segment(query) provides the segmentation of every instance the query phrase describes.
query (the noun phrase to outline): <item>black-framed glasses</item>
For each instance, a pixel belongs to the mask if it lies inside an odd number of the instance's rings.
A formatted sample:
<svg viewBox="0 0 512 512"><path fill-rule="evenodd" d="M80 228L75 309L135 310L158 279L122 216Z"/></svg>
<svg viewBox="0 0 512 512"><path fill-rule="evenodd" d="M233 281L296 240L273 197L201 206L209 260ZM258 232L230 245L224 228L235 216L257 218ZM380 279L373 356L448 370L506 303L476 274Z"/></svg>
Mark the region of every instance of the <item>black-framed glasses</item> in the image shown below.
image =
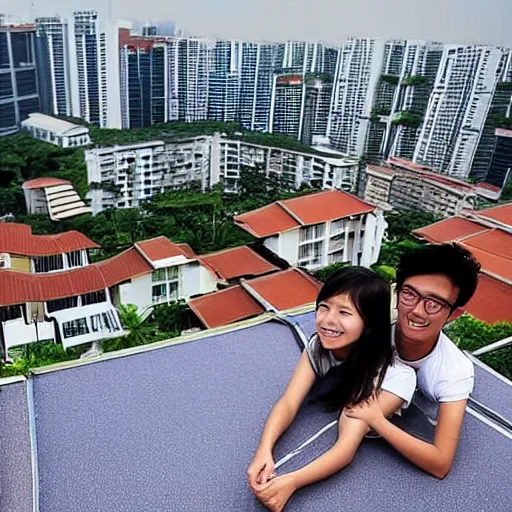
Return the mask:
<svg viewBox="0 0 512 512"><path fill-rule="evenodd" d="M434 315L438 313L443 309L453 310L454 306L448 302L442 299L425 296L421 294L411 286L405 285L399 290L399 301L404 305L410 307L415 307L421 300L423 303L423 308L428 315Z"/></svg>

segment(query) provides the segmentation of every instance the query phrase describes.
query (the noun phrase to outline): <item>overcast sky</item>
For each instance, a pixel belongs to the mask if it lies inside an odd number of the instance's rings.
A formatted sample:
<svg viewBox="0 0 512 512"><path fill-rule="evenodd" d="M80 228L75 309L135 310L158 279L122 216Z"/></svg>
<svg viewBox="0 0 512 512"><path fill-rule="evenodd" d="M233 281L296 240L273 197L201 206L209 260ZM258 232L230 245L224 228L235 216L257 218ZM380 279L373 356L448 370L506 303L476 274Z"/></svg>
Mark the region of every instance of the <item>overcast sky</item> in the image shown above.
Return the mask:
<svg viewBox="0 0 512 512"><path fill-rule="evenodd" d="M440 40L444 42L487 43L512 46L512 0L262 0L111 0L113 17L117 19L162 20L175 20L179 28L196 35L254 39L279 40L291 39L342 42L348 35ZM32 1L35 16L59 14L68 15L74 10L96 9L102 17L108 17L108 0L0 0L0 12L24 19L30 19Z"/></svg>

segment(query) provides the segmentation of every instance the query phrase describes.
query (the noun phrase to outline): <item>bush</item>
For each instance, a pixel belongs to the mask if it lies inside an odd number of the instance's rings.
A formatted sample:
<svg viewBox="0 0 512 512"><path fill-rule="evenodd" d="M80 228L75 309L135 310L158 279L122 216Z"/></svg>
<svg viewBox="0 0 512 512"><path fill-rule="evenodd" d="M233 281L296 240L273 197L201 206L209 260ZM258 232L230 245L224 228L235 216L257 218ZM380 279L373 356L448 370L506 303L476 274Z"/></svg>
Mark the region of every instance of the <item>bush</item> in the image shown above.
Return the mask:
<svg viewBox="0 0 512 512"><path fill-rule="evenodd" d="M347 262L336 262L332 264L322 268L314 272L314 276L320 281L325 282L334 274L339 270L345 267L351 265Z"/></svg>
<svg viewBox="0 0 512 512"><path fill-rule="evenodd" d="M512 335L512 323L508 322L498 322L492 325L487 324L467 314L464 314L444 329L446 333L461 349L471 352L495 342L499 341ZM512 379L512 346L506 347L481 356L480 359L486 364L509 379Z"/></svg>

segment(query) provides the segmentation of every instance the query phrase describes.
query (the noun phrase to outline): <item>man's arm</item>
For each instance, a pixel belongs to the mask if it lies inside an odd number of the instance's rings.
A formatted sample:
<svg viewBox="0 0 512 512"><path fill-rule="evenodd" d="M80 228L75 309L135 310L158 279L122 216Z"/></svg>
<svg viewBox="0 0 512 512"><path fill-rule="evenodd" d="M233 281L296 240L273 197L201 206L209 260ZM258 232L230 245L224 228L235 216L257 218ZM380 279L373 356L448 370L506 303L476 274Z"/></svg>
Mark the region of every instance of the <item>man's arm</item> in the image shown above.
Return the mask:
<svg viewBox="0 0 512 512"><path fill-rule="evenodd" d="M279 512L283 509L291 495L298 489L326 478L339 471L351 463L363 438L369 429L364 421L350 418L343 412L338 423L338 438L334 446L318 458L296 471L276 477L256 488L255 494L272 512ZM378 398L381 410L387 415L391 415L403 405L404 400L393 394L386 391L381 391Z"/></svg>
<svg viewBox="0 0 512 512"><path fill-rule="evenodd" d="M421 440L407 433L387 420L379 409L378 404L374 401L347 411L348 416L366 421L369 426L378 433L398 451L413 463L427 472L440 479L444 478L450 471L458 445L466 407L467 400L440 404L438 420L433 444Z"/></svg>

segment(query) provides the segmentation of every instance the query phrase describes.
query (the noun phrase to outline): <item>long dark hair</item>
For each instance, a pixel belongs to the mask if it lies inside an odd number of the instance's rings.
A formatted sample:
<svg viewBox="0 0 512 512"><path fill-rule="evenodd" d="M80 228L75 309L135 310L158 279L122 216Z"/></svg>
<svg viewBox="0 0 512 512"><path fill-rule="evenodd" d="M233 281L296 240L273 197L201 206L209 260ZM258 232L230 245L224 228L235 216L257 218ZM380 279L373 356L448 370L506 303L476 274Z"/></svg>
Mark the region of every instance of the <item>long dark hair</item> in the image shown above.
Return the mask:
<svg viewBox="0 0 512 512"><path fill-rule="evenodd" d="M330 277L319 292L316 303L316 308L323 301L340 294L347 294L364 322L364 328L361 337L351 346L348 356L341 365L332 368L325 377L325 382L329 383L328 390L324 390L315 399L327 405L329 409L337 409L349 404L356 404L369 398L381 386L387 367L394 362L394 352L391 339L390 299L390 285L385 279L369 269L361 267L348 267L342 269Z"/></svg>

